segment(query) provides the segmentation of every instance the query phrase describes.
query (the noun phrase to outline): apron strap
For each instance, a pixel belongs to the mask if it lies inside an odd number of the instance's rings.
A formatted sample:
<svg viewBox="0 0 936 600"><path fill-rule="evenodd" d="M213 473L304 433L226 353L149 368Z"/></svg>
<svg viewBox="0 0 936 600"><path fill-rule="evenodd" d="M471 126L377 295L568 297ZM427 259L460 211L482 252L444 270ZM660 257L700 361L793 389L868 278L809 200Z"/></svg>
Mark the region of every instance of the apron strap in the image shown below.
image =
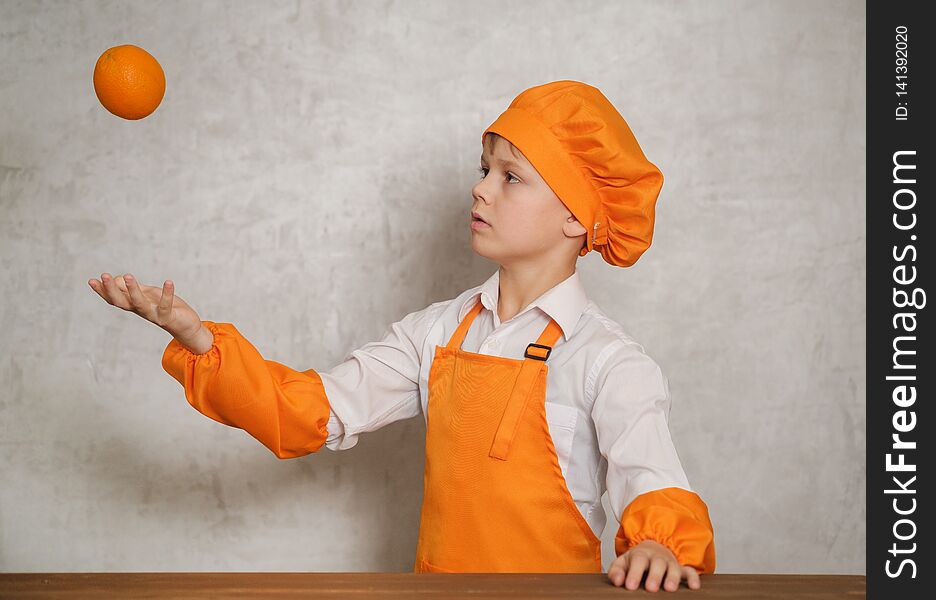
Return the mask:
<svg viewBox="0 0 936 600"><path fill-rule="evenodd" d="M452 350L461 348L461 345L474 319L480 312L483 307L479 297L478 301L470 311L464 317L446 345L446 348Z"/></svg>
<svg viewBox="0 0 936 600"><path fill-rule="evenodd" d="M547 369L546 360L551 352L552 347L561 335L561 329L554 319L550 319L536 343L529 344L526 350L522 365L513 387L504 412L496 432L489 456L502 460L506 460L511 444L519 425L521 417L531 396L537 380L541 372Z"/></svg>

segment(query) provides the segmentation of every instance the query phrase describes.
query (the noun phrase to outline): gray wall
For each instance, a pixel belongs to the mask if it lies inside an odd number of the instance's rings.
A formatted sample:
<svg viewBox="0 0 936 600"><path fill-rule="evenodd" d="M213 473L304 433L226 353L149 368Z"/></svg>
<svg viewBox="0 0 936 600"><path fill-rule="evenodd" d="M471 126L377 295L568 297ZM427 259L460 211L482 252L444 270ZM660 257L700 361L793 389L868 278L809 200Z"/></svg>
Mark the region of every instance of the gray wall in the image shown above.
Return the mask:
<svg viewBox="0 0 936 600"><path fill-rule="evenodd" d="M465 218L480 151L480 133L522 89L556 79L577 79L598 86L627 118L647 154L665 173L653 245L633 269L612 268L592 252L578 264L591 297L645 346L667 374L673 397L671 428L689 479L711 508L721 572L864 573L865 221L865 6L860 1L534 2L48 2L0 0L0 269L4 290L0 314L0 570L9 571L410 570L415 549L422 487L424 426L415 418L364 436L353 450L281 461L243 431L218 424L194 411L159 362L170 336L137 316L106 305L85 283L94 276L131 272L151 286L169 278L204 319L233 323L266 357L299 369L328 369L405 314L481 283L497 266L472 253ZM99 106L90 81L95 60L106 47L131 42L153 52L167 73L167 94L156 113L136 123L116 118ZM612 519L603 539L610 543L616 524ZM614 545L605 543L606 568Z"/></svg>

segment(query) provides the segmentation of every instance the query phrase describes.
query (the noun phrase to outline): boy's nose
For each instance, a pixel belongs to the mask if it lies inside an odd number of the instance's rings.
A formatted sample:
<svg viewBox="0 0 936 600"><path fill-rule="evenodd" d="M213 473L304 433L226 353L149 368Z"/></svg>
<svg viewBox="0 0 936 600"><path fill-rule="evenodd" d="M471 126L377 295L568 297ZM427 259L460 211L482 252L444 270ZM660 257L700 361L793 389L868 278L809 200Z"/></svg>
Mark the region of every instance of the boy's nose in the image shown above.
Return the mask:
<svg viewBox="0 0 936 600"><path fill-rule="evenodd" d="M475 206L486 204L490 204L488 200L489 196L488 194L482 194L481 184L479 183L474 186L472 190L472 195L474 202Z"/></svg>

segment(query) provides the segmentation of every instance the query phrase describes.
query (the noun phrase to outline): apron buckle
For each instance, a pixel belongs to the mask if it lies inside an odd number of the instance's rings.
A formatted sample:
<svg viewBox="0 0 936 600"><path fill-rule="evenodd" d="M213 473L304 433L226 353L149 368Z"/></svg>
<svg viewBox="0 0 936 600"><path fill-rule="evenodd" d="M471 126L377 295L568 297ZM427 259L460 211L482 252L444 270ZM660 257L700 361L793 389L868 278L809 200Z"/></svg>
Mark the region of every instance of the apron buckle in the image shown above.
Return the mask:
<svg viewBox="0 0 936 600"><path fill-rule="evenodd" d="M530 343L527 347L524 356L526 358L531 358L539 360L546 361L551 353L552 347L544 345L534 343ZM530 347L535 347L547 350L545 356L539 356L534 354L530 354Z"/></svg>

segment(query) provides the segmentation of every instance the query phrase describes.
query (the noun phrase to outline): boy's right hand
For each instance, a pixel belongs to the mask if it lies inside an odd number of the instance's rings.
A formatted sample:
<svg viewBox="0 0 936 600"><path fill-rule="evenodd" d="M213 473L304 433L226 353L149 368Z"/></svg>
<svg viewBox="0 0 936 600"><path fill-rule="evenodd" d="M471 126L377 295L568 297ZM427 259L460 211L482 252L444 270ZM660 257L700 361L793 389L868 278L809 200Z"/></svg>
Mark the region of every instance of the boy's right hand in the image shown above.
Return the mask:
<svg viewBox="0 0 936 600"><path fill-rule="evenodd" d="M138 283L130 273L113 279L107 272L101 274L101 281L94 279L89 280L89 286L111 305L136 314L166 330L181 343L190 349L205 345L205 336L201 335L202 324L199 315L181 298L174 295L174 284L168 279L161 288Z"/></svg>

